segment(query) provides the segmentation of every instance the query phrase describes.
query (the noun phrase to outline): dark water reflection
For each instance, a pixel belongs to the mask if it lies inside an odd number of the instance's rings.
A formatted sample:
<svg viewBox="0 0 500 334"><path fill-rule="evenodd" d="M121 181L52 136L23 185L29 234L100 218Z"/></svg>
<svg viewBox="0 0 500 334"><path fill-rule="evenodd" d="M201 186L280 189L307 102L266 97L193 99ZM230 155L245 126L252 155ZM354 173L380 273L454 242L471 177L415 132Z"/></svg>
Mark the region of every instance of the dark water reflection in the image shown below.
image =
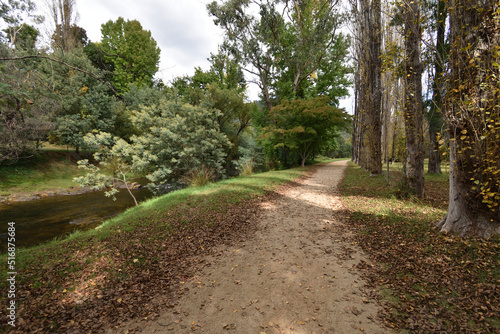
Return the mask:
<svg viewBox="0 0 500 334"><path fill-rule="evenodd" d="M8 222L15 222L16 234L16 248L33 246L60 236L66 235L76 230L82 230L94 228L104 221L119 214L128 208L134 206L133 200L126 190L119 190L116 201L104 196L103 192L94 192L78 195L48 197L33 201L13 203L9 205L0 203L0 249L2 253L6 251L7 245L7 238ZM153 196L147 187L133 191L138 201L142 201Z"/></svg>

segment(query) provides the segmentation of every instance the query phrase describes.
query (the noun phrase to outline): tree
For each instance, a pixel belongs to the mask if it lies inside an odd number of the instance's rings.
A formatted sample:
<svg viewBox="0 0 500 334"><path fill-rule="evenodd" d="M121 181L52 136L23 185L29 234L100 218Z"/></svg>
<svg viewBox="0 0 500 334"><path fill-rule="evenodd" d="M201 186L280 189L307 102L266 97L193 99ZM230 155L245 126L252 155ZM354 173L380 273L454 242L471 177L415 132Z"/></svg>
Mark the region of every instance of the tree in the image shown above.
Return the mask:
<svg viewBox="0 0 500 334"><path fill-rule="evenodd" d="M301 166L304 166L307 159L317 153L323 145L327 145L330 139L336 135L336 127L341 127L345 126L348 116L343 110L335 108L329 104L330 100L326 97L320 97L303 100L284 101L279 105L274 107L269 111L269 115L271 123L268 127L264 128L264 136L274 148L286 148L291 150L297 152L300 157Z"/></svg>
<svg viewBox="0 0 500 334"><path fill-rule="evenodd" d="M86 170L87 174L81 177L75 178L75 181L79 183L83 186L91 186L93 189L100 190L104 188L110 189L104 193L107 197L111 197L116 200L115 194L119 192L117 188L117 184L123 184L132 198L137 207L138 203L130 188L129 184L127 180L130 174L140 170L139 161L133 159L134 153L133 147L123 139L113 136L108 133L103 132L96 134L89 133L85 136L84 141L87 146L95 151L93 155L95 160L102 166L110 168L111 174L101 173L100 168L95 165L90 163L87 159L78 161L79 168Z"/></svg>
<svg viewBox="0 0 500 334"><path fill-rule="evenodd" d="M206 168L212 170L215 177L221 177L225 158L226 149L230 144L225 134L220 131L218 120L221 114L217 109L206 109L172 101L162 100L159 105L151 107L144 107L133 114L132 121L141 134L131 138L135 151L135 159L140 162L144 169L151 172L146 176L151 182L150 186L153 191L165 183L182 183L182 177L192 172Z"/></svg>
<svg viewBox="0 0 500 334"><path fill-rule="evenodd" d="M8 162L13 163L20 159L33 156L38 150L40 141L43 141L49 130L53 128L52 118L48 109L45 107L46 99L37 88L39 83L37 75L28 75L36 66L31 62L3 62L0 67L0 163ZM4 49L0 46L0 53L9 51ZM24 71L20 71L21 67Z"/></svg>
<svg viewBox="0 0 500 334"><path fill-rule="evenodd" d="M35 23L41 23L44 19L39 15L35 15L36 7L35 2L31 0L9 0L0 2L0 20L3 21L4 30L0 31L0 40L5 43L9 42L12 49L16 45L18 33L22 30L27 22L32 21Z"/></svg>
<svg viewBox="0 0 500 334"><path fill-rule="evenodd" d="M381 13L381 0L368 1L364 0L352 2L353 15L356 21L356 34L358 65L356 88L355 130L353 134L354 150L353 159L373 174L380 174L382 170L382 149L381 144L382 122L382 84L381 79L382 73L381 50L382 36Z"/></svg>
<svg viewBox="0 0 500 334"><path fill-rule="evenodd" d="M334 0L300 1L285 1L281 0L267 1L252 1L228 0L220 4L213 2L207 6L210 15L214 16L214 23L226 30L225 48L230 51L244 70L256 79L251 81L256 83L261 90L264 103L269 110L281 100L280 88L290 87L291 95L287 93L287 97L291 99L318 69L325 60L330 46L334 43L337 37L337 29L342 22L342 17L339 13L337 7L338 1ZM259 17L253 16L250 12L259 12Z"/></svg>
<svg viewBox="0 0 500 334"><path fill-rule="evenodd" d="M471 234L485 237L500 233L500 159L500 147L499 143L500 133L500 103L498 51L500 31L500 7L497 1L463 0L453 0L448 3L448 10L450 14L450 40L451 44L450 63L451 72L449 76L445 110L445 116L449 125L450 147L450 201L447 214L438 225L442 231L452 231L462 236Z"/></svg>
<svg viewBox="0 0 500 334"><path fill-rule="evenodd" d="M151 36L151 32L143 29L141 24L137 20L127 21L120 17L114 22L110 20L101 27L102 38L101 47L108 62L113 63L114 74L112 81L119 93L123 94L127 92L131 83L138 87L151 87L154 83L153 78L158 70L160 55L160 50L156 42Z"/></svg>
<svg viewBox="0 0 500 334"><path fill-rule="evenodd" d="M60 53L59 57L64 60L63 64L55 63L48 59L41 62L37 73L45 78L40 84L40 88L51 102L50 108L56 120L56 126L49 136L51 140L60 144L74 146L78 152L84 144L83 138L88 132L97 131L111 131L114 125L114 110L115 98L111 95L107 86L87 74L95 74L97 70L92 65L81 49L75 49L70 52ZM75 68L82 69L76 72Z"/></svg>
<svg viewBox="0 0 500 334"><path fill-rule="evenodd" d="M443 81L444 75L445 62L447 58L447 51L445 43L446 23L447 14L445 2L440 0L434 5L434 10L436 37L436 41L433 52L434 71L434 75L432 83L432 87L433 95L429 110L426 116L429 123L429 131L430 143L429 156L428 173L434 173L441 174L441 157L439 149L438 134L441 131L443 123L442 113L444 89L445 85Z"/></svg>
<svg viewBox="0 0 500 334"><path fill-rule="evenodd" d="M424 161L425 155L423 145L423 116L422 93L422 78L421 49L421 23L420 10L418 2L406 0L402 5L404 25L405 56L404 65L405 80L404 93L404 106L406 141L406 162L405 166L406 178L411 191L421 199L424 195Z"/></svg>
<svg viewBox="0 0 500 334"><path fill-rule="evenodd" d="M0 64L0 163L14 163L19 159L31 157L38 151L40 142L44 140L47 133L53 126L50 109L46 107L48 101L39 87L42 81L38 71L39 62L31 59L10 60L15 58L36 52L34 48L39 32L26 22L30 20L39 21L33 14L35 7L34 3L30 1L9 1L0 3L0 19L5 27L0 38L0 56L3 60Z"/></svg>
<svg viewBox="0 0 500 334"><path fill-rule="evenodd" d="M67 52L79 46L83 46L86 42L87 38L85 30L77 26L76 23L78 20L78 13L76 10L76 0L49 0L52 1L48 3L50 11L54 24L55 29L52 38L53 47L61 50Z"/></svg>

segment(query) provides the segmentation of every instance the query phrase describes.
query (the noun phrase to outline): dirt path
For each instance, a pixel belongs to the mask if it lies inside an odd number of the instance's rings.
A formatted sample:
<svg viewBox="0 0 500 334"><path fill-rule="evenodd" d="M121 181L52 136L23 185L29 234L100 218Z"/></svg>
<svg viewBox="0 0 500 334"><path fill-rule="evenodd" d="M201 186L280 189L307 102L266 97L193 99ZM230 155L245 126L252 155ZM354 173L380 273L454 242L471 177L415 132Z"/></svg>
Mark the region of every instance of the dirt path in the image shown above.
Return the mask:
<svg viewBox="0 0 500 334"><path fill-rule="evenodd" d="M264 214L260 217L259 229L253 238L234 247L227 247L209 259L210 266L206 266L197 276L184 283L184 292L178 304L152 321L135 322L128 328L140 328L145 333L236 333L240 334L303 333L385 333L389 332L376 322L377 305L365 297L361 287L365 284L354 267L364 258L357 248L340 235L339 222L335 218L335 211L340 209L341 203L334 193L347 162L333 162L319 167L311 177L303 180L299 186L287 188L277 200L264 203ZM127 332L125 328L121 327L115 333Z"/></svg>

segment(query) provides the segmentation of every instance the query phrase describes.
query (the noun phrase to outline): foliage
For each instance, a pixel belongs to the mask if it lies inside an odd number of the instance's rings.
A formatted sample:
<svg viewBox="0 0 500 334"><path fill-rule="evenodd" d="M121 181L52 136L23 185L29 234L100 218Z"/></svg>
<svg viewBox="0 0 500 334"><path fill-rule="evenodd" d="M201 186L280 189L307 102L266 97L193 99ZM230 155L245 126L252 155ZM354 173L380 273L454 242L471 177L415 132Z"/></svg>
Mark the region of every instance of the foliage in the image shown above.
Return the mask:
<svg viewBox="0 0 500 334"><path fill-rule="evenodd" d="M327 64L332 59L328 57L331 47L338 39L336 32L343 20L336 6L337 1L282 1L278 0L270 1L251 1L228 0L220 4L214 1L206 7L214 18L215 24L226 30L224 47L244 69L248 73L254 77L253 81L258 84L265 104L268 109L279 103L282 98L295 98L306 95L300 92L309 86L310 75L319 75L318 70L323 64ZM249 13L258 13L257 17Z"/></svg>
<svg viewBox="0 0 500 334"><path fill-rule="evenodd" d="M243 77L240 67L229 60L228 57L220 53L221 54L211 56L212 66L206 73L199 68L195 68L195 74L191 77L177 78L173 85L184 101L196 106L202 106L207 109L216 109L221 112L217 119L221 130L228 138L232 144L226 149L226 169L232 168L232 161L240 159L239 148L242 143L242 136L250 126L252 104L245 102L245 85L242 81Z"/></svg>
<svg viewBox="0 0 500 334"><path fill-rule="evenodd" d="M273 148L280 148L289 149L298 153L300 157L302 167L308 158L319 152L323 145L336 135L335 131L335 127L342 127L346 125L348 116L344 111L331 106L327 97L319 97L305 100L284 101L279 105L271 109L269 115L271 124L264 128L264 137Z"/></svg>
<svg viewBox="0 0 500 334"><path fill-rule="evenodd" d="M214 172L212 169L208 168L205 166L201 166L201 168L198 168L191 171L187 174L183 176L183 182L193 187L198 187L206 185L210 183L211 183L214 178Z"/></svg>
<svg viewBox="0 0 500 334"><path fill-rule="evenodd" d="M221 115L220 111L206 109L163 99L157 107L144 107L133 114L132 120L141 135L131 137L138 159L142 161L143 165L148 166L150 173L147 177L152 182L151 186L153 190L166 182L175 183L181 182L183 176L195 170L200 170L202 166L214 170L214 177L221 177L225 156L225 151L230 144L225 134L221 132L218 120Z"/></svg>
<svg viewBox="0 0 500 334"><path fill-rule="evenodd" d="M255 164L253 160L247 159L249 160L243 160L240 165L241 173L240 175L245 176L249 176L253 174L254 172L254 168Z"/></svg>
<svg viewBox="0 0 500 334"><path fill-rule="evenodd" d="M131 83L139 87L149 87L153 85L153 77L158 70L160 51L155 40L152 37L149 31L143 30L142 26L137 20L127 21L120 17L114 22L110 20L106 23L102 25L101 31L102 35L102 41L100 45L105 55L107 62L112 62L114 71L114 75L112 81L120 94L126 93Z"/></svg>
<svg viewBox="0 0 500 334"><path fill-rule="evenodd" d="M75 178L75 181L84 186L90 186L94 189L99 190L105 188L110 189L105 192L106 197L111 197L116 200L115 194L118 193L117 185L122 183L133 199L137 207L138 204L136 198L130 190L127 179L131 173L139 171L143 165L134 158L134 148L124 140L118 137L115 137L108 133L102 132L97 134L87 134L84 139L86 146L96 151L93 156L95 160L100 165L108 168L111 174L101 173L99 168L85 159L78 162L79 168L83 169L88 173L81 177Z"/></svg>
<svg viewBox="0 0 500 334"><path fill-rule="evenodd" d="M72 145L78 149L84 146L84 137L88 132L109 131L113 129L115 118L115 98L109 94L109 89L102 83L83 73L75 71L67 66L59 64L53 64L45 60L40 70L46 77L50 77L50 81L46 81L43 88L52 102L51 108L56 117L56 127L49 137L53 142L63 145ZM67 63L82 69L87 69L90 73L97 72L81 49L77 49L71 52L60 55Z"/></svg>
<svg viewBox="0 0 500 334"><path fill-rule="evenodd" d="M50 99L38 88L43 81L43 77L37 72L38 62L26 60L27 61L7 61L0 63L0 163L5 162L13 163L20 159L33 156L38 150L40 141L44 140L47 133L54 125L52 116L48 107L51 103ZM12 51L0 44L0 55L13 55Z"/></svg>

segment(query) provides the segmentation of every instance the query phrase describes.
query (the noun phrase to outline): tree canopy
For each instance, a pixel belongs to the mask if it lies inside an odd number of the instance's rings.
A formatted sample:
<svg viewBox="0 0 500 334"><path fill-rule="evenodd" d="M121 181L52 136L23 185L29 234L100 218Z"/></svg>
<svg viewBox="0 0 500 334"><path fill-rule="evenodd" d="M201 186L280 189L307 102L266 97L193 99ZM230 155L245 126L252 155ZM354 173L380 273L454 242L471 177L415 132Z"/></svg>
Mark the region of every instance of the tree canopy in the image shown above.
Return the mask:
<svg viewBox="0 0 500 334"><path fill-rule="evenodd" d="M156 42L151 36L151 32L143 29L141 24L136 20L125 20L121 17L114 21L109 21L102 25L101 31L102 35L102 40L100 45L105 55L104 59L113 64L113 74L112 81L116 88L122 94L128 91L130 83L140 87L151 87L154 83L153 78L159 68L160 50Z"/></svg>
<svg viewBox="0 0 500 334"><path fill-rule="evenodd" d="M300 158L301 166L304 166L307 159L314 154L319 152L322 146L326 147L331 139L337 135L335 129L347 126L348 115L342 110L331 106L331 102L328 97L316 97L318 98L292 100L292 101L285 100L280 104L272 108L269 112L270 125L263 129L264 132L263 137L271 144L273 148L282 148L297 152Z"/></svg>

